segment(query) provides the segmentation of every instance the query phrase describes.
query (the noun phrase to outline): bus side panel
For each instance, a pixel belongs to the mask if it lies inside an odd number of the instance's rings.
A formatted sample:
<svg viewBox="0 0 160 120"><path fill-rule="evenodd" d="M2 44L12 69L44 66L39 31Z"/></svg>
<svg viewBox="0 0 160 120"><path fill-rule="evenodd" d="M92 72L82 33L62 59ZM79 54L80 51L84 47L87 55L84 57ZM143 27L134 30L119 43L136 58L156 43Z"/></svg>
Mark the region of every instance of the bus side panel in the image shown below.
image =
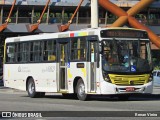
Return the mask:
<svg viewBox="0 0 160 120"><path fill-rule="evenodd" d="M17 64L4 64L4 71L3 73L4 77L3 75L4 79L4 86L7 87L18 89L22 90L26 90L26 85L25 81L27 80L25 80L28 75L26 74L21 74L21 72L20 63L19 65Z"/></svg>
<svg viewBox="0 0 160 120"><path fill-rule="evenodd" d="M96 92L97 94L101 94L100 83L100 79L101 81L100 77L101 73L102 73L100 68L96 68L96 84L95 82L96 86Z"/></svg>
<svg viewBox="0 0 160 120"><path fill-rule="evenodd" d="M4 67L4 85L7 87L9 87L21 90L26 90L26 81L29 76L32 77L35 83L37 93L38 92L57 92L56 72L56 63L34 63L32 64L5 64Z"/></svg>
<svg viewBox="0 0 160 120"><path fill-rule="evenodd" d="M36 91L39 92L57 92L57 82L56 73L57 69L56 71L57 67L56 69L56 63L38 63L36 64L32 64L28 65L31 70L31 74L28 76L32 76L35 82L36 87Z"/></svg>
<svg viewBox="0 0 160 120"><path fill-rule="evenodd" d="M90 73L87 68L90 66L86 63L88 62L72 62L71 61L70 66L67 70L67 74L68 88L69 93L73 93L74 92L73 89L74 88L73 83L75 78L78 77L82 78L83 81L85 85L85 89L86 93L87 93L91 94L90 89ZM100 73L99 69L101 68L96 68L96 84L95 82L96 88L96 93L93 94L98 94L102 93L100 91ZM84 64L84 68L83 66Z"/></svg>
<svg viewBox="0 0 160 120"><path fill-rule="evenodd" d="M100 62L100 68L99 68L100 69L99 71L101 72L99 73L99 79L100 79L100 94L115 94L116 93L116 86L114 84L111 84L112 83L106 82L103 77L103 75L102 75L102 63ZM101 60L100 60L101 61Z"/></svg>
<svg viewBox="0 0 160 120"><path fill-rule="evenodd" d="M78 77L82 78L83 81L85 85L85 88L87 88L87 79L85 78L87 78L86 63L87 62L71 62L70 65L70 67L68 67L67 72L68 88L69 93L73 93L74 92L73 89L74 88L73 83L75 78Z"/></svg>

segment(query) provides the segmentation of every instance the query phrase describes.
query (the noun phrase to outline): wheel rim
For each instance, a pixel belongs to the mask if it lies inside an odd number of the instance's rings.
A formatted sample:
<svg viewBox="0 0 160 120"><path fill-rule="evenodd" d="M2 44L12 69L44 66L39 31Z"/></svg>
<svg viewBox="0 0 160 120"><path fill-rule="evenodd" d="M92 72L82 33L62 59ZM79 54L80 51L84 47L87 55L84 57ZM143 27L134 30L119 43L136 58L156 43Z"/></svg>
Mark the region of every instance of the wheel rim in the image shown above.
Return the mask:
<svg viewBox="0 0 160 120"><path fill-rule="evenodd" d="M79 91L78 89L79 93L80 96L84 96L85 94L85 88L84 84L80 84L79 87Z"/></svg>
<svg viewBox="0 0 160 120"><path fill-rule="evenodd" d="M29 93L32 94L34 93L35 87L33 82L29 84Z"/></svg>

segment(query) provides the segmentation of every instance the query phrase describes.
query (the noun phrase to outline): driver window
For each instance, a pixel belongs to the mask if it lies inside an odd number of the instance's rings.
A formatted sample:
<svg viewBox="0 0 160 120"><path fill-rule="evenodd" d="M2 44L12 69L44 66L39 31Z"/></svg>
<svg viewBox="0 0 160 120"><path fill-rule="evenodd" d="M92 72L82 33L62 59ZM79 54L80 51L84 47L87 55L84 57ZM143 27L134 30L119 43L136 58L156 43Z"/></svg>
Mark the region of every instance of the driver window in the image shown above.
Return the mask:
<svg viewBox="0 0 160 120"><path fill-rule="evenodd" d="M117 53L116 50L117 52L116 45L113 43L115 42L109 41L103 41L103 59L107 61L107 62L112 64L113 63L117 63L118 61Z"/></svg>

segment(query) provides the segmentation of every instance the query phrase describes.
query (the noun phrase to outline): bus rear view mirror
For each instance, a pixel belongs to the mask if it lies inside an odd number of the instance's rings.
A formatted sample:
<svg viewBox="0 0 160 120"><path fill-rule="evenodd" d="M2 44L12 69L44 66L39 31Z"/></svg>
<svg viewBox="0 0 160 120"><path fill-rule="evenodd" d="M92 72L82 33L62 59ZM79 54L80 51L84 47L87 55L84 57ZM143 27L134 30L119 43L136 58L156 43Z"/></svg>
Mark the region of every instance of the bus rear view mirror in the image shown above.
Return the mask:
<svg viewBox="0 0 160 120"><path fill-rule="evenodd" d="M103 52L103 47L102 42L99 42L99 54L102 54Z"/></svg>

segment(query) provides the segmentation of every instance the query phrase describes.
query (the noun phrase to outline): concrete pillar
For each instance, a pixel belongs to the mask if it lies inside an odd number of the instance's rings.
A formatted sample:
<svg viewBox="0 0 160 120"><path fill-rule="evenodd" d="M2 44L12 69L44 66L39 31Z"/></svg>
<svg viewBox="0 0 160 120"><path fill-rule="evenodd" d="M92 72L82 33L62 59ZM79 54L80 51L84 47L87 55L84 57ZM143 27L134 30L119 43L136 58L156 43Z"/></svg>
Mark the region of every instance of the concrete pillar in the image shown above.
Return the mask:
<svg viewBox="0 0 160 120"><path fill-rule="evenodd" d="M3 22L3 5L1 8L1 13L0 24L4 23Z"/></svg>
<svg viewBox="0 0 160 120"><path fill-rule="evenodd" d="M105 17L105 25L107 25L108 13L106 10Z"/></svg>
<svg viewBox="0 0 160 120"><path fill-rule="evenodd" d="M47 16L46 23L47 25L49 21L49 18L50 6L48 6Z"/></svg>
<svg viewBox="0 0 160 120"><path fill-rule="evenodd" d="M31 20L31 24L35 23L34 22L34 5L32 9Z"/></svg>
<svg viewBox="0 0 160 120"><path fill-rule="evenodd" d="M61 23L63 23L64 19L64 16L65 10L63 6L62 13Z"/></svg>
<svg viewBox="0 0 160 120"><path fill-rule="evenodd" d="M19 10L17 6L16 17L16 24L18 24L18 18Z"/></svg>
<svg viewBox="0 0 160 120"><path fill-rule="evenodd" d="M77 11L76 20L76 25L78 25L79 19L79 11Z"/></svg>
<svg viewBox="0 0 160 120"><path fill-rule="evenodd" d="M91 28L97 28L99 26L98 19L98 0L91 0Z"/></svg>

